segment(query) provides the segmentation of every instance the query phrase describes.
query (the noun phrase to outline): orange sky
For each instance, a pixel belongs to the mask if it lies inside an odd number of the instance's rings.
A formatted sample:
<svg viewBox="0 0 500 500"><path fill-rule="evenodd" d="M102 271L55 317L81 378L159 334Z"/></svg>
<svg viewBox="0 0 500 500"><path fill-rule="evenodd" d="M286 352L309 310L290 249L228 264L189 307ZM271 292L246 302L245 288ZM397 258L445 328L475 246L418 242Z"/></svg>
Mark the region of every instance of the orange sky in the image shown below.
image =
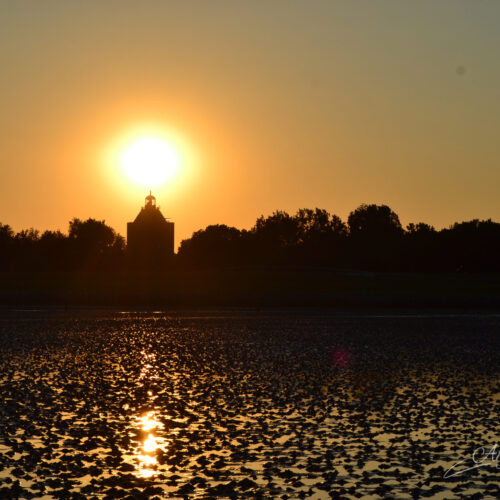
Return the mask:
<svg viewBox="0 0 500 500"><path fill-rule="evenodd" d="M129 129L145 124L164 128L176 137L187 152L179 176L154 192L164 214L176 222L176 243L209 224L220 223L249 228L258 216L280 208L292 212L301 207L323 207L345 219L361 203L386 203L398 213L403 223L422 220L440 227L471 218L500 218L498 135L500 128L500 66L498 62L500 3L448 1L314 2L165 2L141 1L72 2L24 0L0 3L0 169L0 221L19 230L28 227L66 230L71 217L103 219L124 235L127 221L134 219L148 190L120 176L106 153Z"/></svg>

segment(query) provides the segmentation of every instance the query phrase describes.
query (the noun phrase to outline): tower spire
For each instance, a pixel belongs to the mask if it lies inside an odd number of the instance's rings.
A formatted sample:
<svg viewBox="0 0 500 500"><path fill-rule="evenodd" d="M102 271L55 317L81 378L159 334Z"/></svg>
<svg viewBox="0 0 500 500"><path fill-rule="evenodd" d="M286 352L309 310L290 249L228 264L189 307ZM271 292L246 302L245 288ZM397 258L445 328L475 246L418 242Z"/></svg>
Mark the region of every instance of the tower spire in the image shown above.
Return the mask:
<svg viewBox="0 0 500 500"><path fill-rule="evenodd" d="M146 206L156 206L156 198L151 194L151 190L150 189L149 195L145 197Z"/></svg>

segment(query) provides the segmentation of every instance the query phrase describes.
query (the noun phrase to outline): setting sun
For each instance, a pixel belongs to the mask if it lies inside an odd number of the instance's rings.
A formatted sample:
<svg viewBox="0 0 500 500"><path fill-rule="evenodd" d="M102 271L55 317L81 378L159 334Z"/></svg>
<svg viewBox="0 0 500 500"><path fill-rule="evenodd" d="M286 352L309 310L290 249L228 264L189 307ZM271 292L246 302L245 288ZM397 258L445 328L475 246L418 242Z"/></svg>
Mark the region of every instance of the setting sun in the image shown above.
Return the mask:
<svg viewBox="0 0 500 500"><path fill-rule="evenodd" d="M179 167L179 155L173 146L160 137L148 136L136 139L126 146L120 156L120 164L129 179L138 184L148 187L152 187L160 185L164 183L172 177L177 171Z"/></svg>

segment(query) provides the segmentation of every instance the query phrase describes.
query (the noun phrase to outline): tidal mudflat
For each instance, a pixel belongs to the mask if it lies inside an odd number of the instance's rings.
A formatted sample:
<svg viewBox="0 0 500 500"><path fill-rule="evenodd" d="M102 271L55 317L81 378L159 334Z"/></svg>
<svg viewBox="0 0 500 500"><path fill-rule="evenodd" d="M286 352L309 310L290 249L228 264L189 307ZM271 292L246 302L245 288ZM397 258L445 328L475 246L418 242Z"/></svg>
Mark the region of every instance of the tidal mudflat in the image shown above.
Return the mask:
<svg viewBox="0 0 500 500"><path fill-rule="evenodd" d="M0 314L0 498L7 498L331 498L500 498L498 427L500 392L498 377L500 314L428 311L390 312L299 310L215 310L138 312L116 311L5 311Z"/></svg>

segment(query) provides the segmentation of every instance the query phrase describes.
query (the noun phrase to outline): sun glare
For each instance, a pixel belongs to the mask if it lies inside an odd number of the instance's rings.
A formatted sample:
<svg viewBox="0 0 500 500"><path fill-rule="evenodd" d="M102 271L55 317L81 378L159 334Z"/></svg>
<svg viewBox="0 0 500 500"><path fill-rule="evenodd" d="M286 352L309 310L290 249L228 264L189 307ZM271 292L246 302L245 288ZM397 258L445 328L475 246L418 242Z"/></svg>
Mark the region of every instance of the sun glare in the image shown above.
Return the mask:
<svg viewBox="0 0 500 500"><path fill-rule="evenodd" d="M120 163L126 175L134 182L149 188L161 185L171 178L177 171L179 167L179 155L173 146L160 137L146 136L134 140L125 147L120 156Z"/></svg>

